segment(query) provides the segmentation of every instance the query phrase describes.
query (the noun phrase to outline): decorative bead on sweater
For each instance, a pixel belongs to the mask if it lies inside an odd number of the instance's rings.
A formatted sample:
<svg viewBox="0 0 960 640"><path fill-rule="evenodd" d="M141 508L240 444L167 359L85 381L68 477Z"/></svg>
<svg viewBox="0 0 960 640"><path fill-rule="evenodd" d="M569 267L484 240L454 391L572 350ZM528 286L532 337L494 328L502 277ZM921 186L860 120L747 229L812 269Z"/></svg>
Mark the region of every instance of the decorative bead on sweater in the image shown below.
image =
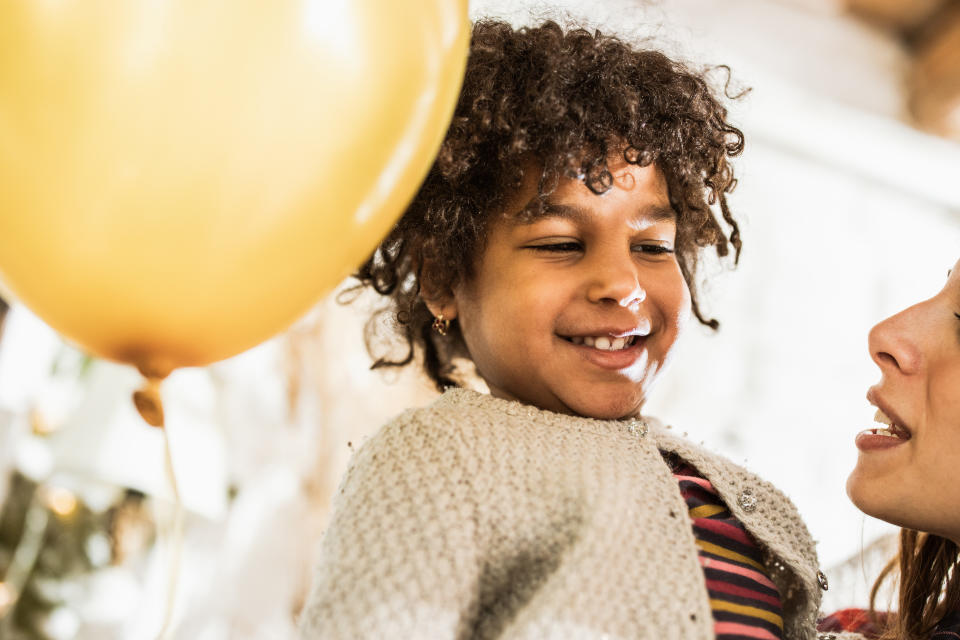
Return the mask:
<svg viewBox="0 0 960 640"><path fill-rule="evenodd" d="M782 597L784 637L791 640L813 640L820 599L814 544L792 503L771 485L720 456L696 446L654 420L646 418L647 430L628 423L568 416L466 390L453 388L427 408L407 411L386 425L357 451L341 483L321 549L312 587L300 621L301 638L468 639L712 639L714 621L685 501L661 450L689 462L703 475L763 549L764 562Z"/></svg>

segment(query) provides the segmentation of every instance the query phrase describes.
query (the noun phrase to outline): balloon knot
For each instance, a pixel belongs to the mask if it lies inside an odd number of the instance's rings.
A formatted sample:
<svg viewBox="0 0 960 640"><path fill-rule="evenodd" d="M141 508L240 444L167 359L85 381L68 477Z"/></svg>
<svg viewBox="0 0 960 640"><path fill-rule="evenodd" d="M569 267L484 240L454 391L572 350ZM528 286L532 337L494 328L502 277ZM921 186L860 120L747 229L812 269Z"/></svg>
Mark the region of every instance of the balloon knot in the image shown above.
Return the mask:
<svg viewBox="0 0 960 640"><path fill-rule="evenodd" d="M160 390L160 385L163 378L154 378L152 377L147 379L143 387L133 393L133 400L136 407L141 416L149 425L162 428L164 425L164 414Z"/></svg>

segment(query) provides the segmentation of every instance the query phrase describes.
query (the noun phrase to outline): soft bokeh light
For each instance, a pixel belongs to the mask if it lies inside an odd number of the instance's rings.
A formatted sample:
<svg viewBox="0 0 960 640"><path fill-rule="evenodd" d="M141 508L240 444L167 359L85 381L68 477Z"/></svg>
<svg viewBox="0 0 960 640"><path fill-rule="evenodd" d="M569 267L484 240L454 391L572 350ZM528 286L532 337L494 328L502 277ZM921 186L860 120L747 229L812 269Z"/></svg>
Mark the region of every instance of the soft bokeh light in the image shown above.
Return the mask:
<svg viewBox="0 0 960 640"><path fill-rule="evenodd" d="M5 615L9 608L14 602L16 599L16 593L10 585L5 582L0 582L0 616Z"/></svg>
<svg viewBox="0 0 960 640"><path fill-rule="evenodd" d="M78 505L77 497L74 493L61 487L52 486L45 489L44 494L44 500L49 509L58 516L62 518L67 518L71 516L76 512Z"/></svg>

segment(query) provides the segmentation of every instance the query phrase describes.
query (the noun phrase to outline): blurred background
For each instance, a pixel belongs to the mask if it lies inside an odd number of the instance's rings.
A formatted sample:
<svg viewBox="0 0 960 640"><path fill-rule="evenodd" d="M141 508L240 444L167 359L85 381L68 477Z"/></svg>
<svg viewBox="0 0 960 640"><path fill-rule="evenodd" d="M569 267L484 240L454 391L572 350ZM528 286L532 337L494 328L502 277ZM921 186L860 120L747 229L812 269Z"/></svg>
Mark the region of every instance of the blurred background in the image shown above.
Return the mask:
<svg viewBox="0 0 960 640"><path fill-rule="evenodd" d="M866 349L866 333L876 321L939 290L960 252L960 0L602 0L541 3L475 0L470 13L527 24L547 18L598 28L662 48L696 66L729 64L734 90L752 89L730 109L748 139L731 208L743 225L744 250L739 269L707 264L706 311L721 321L719 334L692 326L647 410L779 485L795 501L819 544L820 562L832 580L824 609L866 604L867 586L890 548L890 527L859 514L848 502L842 486L856 458L853 435L873 422L864 393L879 378ZM332 295L286 333L251 351L206 369L176 371L165 386L168 433L187 516L175 612L177 639L290 638L309 583L314 554L334 490L352 451L395 412L432 401L436 393L414 372L370 373L362 327L380 301L365 295L344 306ZM25 309L3 305L0 340L0 638L154 638L162 623L173 556L172 506L160 432L144 425L129 399L141 379L128 368L90 359L70 347Z"/></svg>

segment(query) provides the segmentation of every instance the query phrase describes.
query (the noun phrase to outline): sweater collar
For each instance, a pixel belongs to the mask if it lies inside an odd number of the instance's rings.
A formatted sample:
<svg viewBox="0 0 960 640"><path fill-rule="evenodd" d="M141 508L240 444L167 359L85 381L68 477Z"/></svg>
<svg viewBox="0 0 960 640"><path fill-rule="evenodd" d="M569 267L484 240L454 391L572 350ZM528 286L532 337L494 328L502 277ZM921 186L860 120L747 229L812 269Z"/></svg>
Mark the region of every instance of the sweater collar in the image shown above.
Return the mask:
<svg viewBox="0 0 960 640"><path fill-rule="evenodd" d="M606 420L555 412L515 400L506 399L469 389L457 387L449 387L437 401L438 406L446 405L459 408L471 407L485 411L497 411L509 416L522 417L563 426L583 426L588 425L597 430L614 428L618 430L637 419L631 418ZM651 431L661 432L667 429L657 418L642 415L639 420L647 424Z"/></svg>

